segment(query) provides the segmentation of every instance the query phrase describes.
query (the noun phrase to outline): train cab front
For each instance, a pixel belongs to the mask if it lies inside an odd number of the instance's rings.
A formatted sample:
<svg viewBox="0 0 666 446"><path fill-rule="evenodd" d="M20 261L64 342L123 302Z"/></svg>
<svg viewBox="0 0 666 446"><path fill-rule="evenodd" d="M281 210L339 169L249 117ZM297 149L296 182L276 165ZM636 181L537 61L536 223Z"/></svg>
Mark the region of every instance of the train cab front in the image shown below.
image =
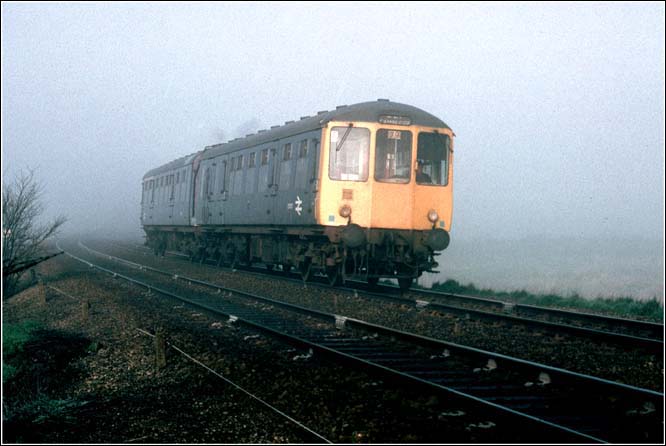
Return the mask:
<svg viewBox="0 0 666 446"><path fill-rule="evenodd" d="M453 131L445 125L421 125L409 116L391 115L380 115L376 122L330 122L324 130L320 170L321 184L317 207L318 222L325 226L330 241L340 245L344 251L338 257L344 275L375 283L381 278L397 278L402 288L406 288L425 271L432 271L437 265L435 255L448 247L452 213L452 177Z"/></svg>

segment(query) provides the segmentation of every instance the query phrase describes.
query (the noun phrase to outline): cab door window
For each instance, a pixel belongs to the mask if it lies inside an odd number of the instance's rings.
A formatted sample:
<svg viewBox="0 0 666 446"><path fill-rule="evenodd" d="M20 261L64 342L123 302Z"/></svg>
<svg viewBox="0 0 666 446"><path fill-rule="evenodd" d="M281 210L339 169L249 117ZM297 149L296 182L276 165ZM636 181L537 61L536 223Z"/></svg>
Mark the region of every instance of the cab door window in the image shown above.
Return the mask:
<svg viewBox="0 0 666 446"><path fill-rule="evenodd" d="M368 177L368 166L370 139L370 132L367 128L351 127L332 127L330 134L329 173L329 178L333 180L352 181L367 181Z"/></svg>
<svg viewBox="0 0 666 446"><path fill-rule="evenodd" d="M375 179L380 182L409 183L411 176L412 132L406 131L386 129L378 129L376 137L375 162Z"/></svg>
<svg viewBox="0 0 666 446"><path fill-rule="evenodd" d="M450 147L450 137L444 134L433 132L421 132L418 137L417 159L416 166L416 180L417 184L426 185L448 185L448 167Z"/></svg>

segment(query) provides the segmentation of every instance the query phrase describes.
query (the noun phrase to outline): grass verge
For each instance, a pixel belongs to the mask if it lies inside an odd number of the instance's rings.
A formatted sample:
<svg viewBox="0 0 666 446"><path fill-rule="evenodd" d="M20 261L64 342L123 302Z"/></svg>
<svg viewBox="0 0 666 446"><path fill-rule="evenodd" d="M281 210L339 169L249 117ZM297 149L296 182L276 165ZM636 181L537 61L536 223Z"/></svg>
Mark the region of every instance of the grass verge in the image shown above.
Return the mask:
<svg viewBox="0 0 666 446"><path fill-rule="evenodd" d="M72 398L61 398L69 386L80 378L77 359L86 354L91 342L80 334L50 329L31 319L22 322L3 325L3 443L32 442L42 438L40 432L66 425L75 421L74 413L87 402Z"/></svg>
<svg viewBox="0 0 666 446"><path fill-rule="evenodd" d="M472 283L463 285L456 281L450 279L443 282L434 282L431 290L455 294L465 294L480 297L492 298L500 300L524 304L547 307L567 308L628 318L637 318L660 322L664 321L664 306L656 297L650 300L640 300L629 297L605 298L595 298L591 299L582 297L575 293L568 296L564 296L552 294L534 294L523 290L508 292L489 289L479 289Z"/></svg>

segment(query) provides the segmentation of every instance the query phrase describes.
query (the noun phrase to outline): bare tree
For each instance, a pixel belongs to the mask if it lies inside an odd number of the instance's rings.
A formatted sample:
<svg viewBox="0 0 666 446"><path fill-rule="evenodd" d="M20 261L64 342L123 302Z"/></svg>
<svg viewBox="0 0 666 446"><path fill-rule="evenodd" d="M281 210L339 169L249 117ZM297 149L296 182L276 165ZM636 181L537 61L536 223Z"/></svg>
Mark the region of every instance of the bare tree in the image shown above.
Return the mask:
<svg viewBox="0 0 666 446"><path fill-rule="evenodd" d="M22 274L32 265L37 264L43 252L43 244L50 237L56 234L58 228L66 222L65 216L59 216L49 223L40 225L39 219L44 210L41 200L42 187L35 178L33 170L19 172L12 183L3 183L2 200L2 237L3 277L3 292L10 292L16 285Z"/></svg>

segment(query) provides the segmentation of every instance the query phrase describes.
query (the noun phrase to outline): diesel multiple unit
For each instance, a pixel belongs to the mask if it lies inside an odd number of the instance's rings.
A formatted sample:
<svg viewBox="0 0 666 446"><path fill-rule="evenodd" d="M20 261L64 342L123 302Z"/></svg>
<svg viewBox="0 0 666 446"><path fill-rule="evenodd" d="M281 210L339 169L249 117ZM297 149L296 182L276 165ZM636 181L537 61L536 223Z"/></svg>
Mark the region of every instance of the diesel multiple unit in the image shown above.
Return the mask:
<svg viewBox="0 0 666 446"><path fill-rule="evenodd" d="M221 144L206 147L202 150L149 171L143 178L141 222L147 235L147 244L162 255L166 249L183 252L198 260L212 259L219 264L242 264L263 263L268 269L298 270L306 281L314 273L326 275L332 284L350 278L361 279L373 284L383 277L397 278L401 288L408 288L413 280L436 266L434 255L448 246L452 214L452 176L453 132L443 121L417 107L381 100L337 108Z"/></svg>

